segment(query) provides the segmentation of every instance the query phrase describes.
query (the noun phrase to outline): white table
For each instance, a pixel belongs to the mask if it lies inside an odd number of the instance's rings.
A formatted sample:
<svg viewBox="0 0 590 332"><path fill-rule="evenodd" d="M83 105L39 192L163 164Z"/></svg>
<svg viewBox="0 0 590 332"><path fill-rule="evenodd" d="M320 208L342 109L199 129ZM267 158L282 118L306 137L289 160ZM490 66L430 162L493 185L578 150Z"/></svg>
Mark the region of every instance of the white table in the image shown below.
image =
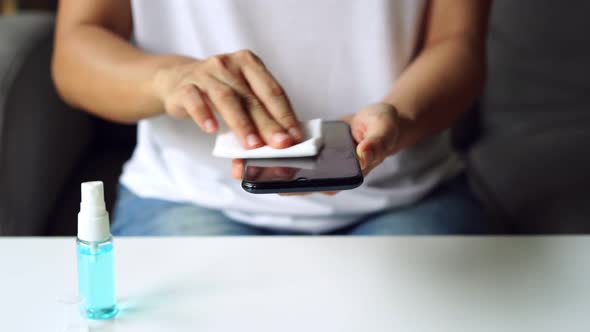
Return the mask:
<svg viewBox="0 0 590 332"><path fill-rule="evenodd" d="M501 238L322 238L125 238L115 239L118 294L123 311L117 319L93 325L91 331L233 331L454 331L590 331L590 238L579 237ZM75 247L73 238L0 238L0 331L53 331L60 314L56 298L76 291Z"/></svg>

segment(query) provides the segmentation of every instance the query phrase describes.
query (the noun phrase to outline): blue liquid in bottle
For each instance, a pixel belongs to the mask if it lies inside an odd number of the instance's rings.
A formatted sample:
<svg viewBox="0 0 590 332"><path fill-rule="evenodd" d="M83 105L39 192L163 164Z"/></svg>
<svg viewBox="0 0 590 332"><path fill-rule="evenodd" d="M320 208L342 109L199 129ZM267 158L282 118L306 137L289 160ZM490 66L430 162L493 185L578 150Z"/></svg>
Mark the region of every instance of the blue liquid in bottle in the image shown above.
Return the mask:
<svg viewBox="0 0 590 332"><path fill-rule="evenodd" d="M102 242L88 242L78 239L77 241L78 275L79 289L80 295L84 301L82 312L83 315L90 319L108 319L114 317L118 312L116 301L113 246L112 239L110 238Z"/></svg>

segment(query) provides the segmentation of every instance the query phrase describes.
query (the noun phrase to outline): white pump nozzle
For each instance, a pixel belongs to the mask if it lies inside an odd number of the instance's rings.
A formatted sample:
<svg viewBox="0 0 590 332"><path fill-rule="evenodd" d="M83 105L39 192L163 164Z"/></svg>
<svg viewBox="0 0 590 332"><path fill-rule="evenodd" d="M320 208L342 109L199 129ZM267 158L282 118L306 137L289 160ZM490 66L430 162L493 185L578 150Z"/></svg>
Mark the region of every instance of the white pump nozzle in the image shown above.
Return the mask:
<svg viewBox="0 0 590 332"><path fill-rule="evenodd" d="M81 196L80 211L78 215L78 239L89 242L101 242L111 238L110 230L109 217L105 207L103 183L99 181L81 183Z"/></svg>

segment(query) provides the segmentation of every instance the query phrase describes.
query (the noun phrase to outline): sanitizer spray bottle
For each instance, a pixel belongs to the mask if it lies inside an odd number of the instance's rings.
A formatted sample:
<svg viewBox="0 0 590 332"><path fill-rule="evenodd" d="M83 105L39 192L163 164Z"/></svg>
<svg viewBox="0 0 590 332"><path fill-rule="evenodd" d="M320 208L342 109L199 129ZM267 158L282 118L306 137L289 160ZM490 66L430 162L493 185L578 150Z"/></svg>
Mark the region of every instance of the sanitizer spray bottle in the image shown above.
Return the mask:
<svg viewBox="0 0 590 332"><path fill-rule="evenodd" d="M109 217L105 207L103 187L103 182L82 182L81 189L81 204L78 219L77 253L79 292L83 302L82 307L82 314L90 319L108 319L113 317L119 312L116 305L115 282L112 237L110 233Z"/></svg>

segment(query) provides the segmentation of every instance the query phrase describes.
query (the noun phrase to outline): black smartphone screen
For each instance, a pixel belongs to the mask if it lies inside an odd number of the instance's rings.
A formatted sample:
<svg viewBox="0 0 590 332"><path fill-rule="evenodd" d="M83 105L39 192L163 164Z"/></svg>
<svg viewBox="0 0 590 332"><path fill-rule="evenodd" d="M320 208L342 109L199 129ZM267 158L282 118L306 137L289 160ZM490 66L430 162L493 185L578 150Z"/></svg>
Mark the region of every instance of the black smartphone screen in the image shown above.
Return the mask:
<svg viewBox="0 0 590 332"><path fill-rule="evenodd" d="M317 157L303 158L261 159L251 159L245 160L242 187L247 191L253 193L279 193L324 191L352 189L362 184L363 178L355 152L355 145L348 124L338 121L324 122L322 126L322 133L324 142L323 147Z"/></svg>

